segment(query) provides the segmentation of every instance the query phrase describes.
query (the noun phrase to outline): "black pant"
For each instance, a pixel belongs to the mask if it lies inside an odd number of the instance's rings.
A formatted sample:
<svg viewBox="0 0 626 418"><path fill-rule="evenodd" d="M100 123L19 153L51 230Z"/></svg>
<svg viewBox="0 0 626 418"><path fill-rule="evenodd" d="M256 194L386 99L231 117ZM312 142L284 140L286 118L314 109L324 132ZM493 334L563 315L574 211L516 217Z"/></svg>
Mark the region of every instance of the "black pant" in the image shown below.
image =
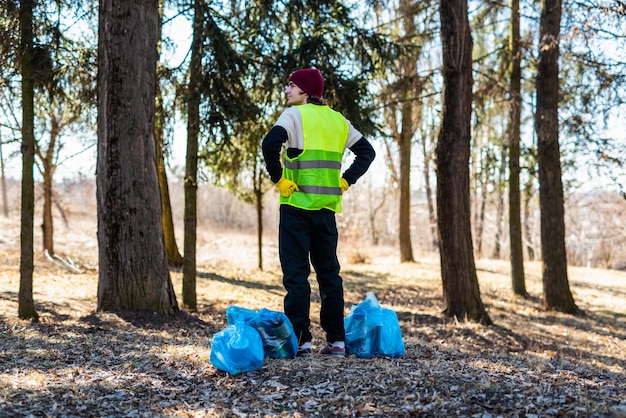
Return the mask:
<svg viewBox="0 0 626 418"><path fill-rule="evenodd" d="M311 289L308 279L310 272L309 257L317 276L321 300L320 324L326 333L327 342L344 341L345 337L344 320L344 298L340 266L336 255L338 236L334 212L327 210L305 210L283 204L280 208L279 243L279 253L283 274L283 283L287 293L284 300L284 312L291 321L300 343L311 341L310 322L310 299Z"/></svg>

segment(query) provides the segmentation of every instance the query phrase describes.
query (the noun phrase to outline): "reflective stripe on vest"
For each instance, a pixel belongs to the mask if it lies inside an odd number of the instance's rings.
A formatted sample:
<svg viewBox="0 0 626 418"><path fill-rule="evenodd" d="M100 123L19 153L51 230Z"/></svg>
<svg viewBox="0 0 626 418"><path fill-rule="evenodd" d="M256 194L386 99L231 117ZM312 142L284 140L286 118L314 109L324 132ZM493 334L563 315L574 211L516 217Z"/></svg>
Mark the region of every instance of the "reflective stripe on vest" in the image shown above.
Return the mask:
<svg viewBox="0 0 626 418"><path fill-rule="evenodd" d="M286 198L281 196L280 202L304 209L312 210L327 209L340 213L342 209L341 170L341 164L349 130L348 123L342 115L326 106L321 106L310 104L296 106L301 113L302 119L304 142L304 151L298 156L291 159L285 156L283 172L284 177L293 181L298 185L299 191Z"/></svg>
<svg viewBox="0 0 626 418"><path fill-rule="evenodd" d="M319 161L321 160L314 161L289 161L285 160L285 165L288 169L293 170L305 169L316 168L326 168L339 170L341 167L341 163L333 161Z"/></svg>

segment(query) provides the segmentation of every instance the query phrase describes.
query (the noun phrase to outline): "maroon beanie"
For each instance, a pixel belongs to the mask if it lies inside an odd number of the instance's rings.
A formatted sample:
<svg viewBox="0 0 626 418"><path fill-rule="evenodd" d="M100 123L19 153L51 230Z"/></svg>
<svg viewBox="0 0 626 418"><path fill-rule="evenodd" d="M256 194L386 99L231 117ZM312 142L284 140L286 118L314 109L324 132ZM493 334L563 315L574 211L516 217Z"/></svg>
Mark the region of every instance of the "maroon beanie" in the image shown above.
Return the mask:
<svg viewBox="0 0 626 418"><path fill-rule="evenodd" d="M291 74L288 81L293 82L302 90L310 96L320 98L322 97L324 86L324 81L321 72L314 68L309 68L305 69L301 69L296 71Z"/></svg>

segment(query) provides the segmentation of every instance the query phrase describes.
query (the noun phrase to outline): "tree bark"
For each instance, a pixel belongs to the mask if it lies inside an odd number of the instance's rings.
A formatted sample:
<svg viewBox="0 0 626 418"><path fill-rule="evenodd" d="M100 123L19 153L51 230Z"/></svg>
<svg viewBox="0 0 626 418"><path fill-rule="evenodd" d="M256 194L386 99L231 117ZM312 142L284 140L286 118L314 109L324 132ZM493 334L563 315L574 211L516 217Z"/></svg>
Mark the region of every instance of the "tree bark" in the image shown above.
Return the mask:
<svg viewBox="0 0 626 418"><path fill-rule="evenodd" d="M430 178L431 162L432 151L427 151L426 146L426 140L424 134L422 144L422 150L424 161L423 171L425 187L425 192L428 211L428 218L429 220L432 250L434 251L438 247L437 224L437 220L434 202L433 201L433 195Z"/></svg>
<svg viewBox="0 0 626 418"><path fill-rule="evenodd" d="M258 258L258 268L263 271L263 255L262 251L263 243L263 194L260 187L260 182L256 182L255 191L254 189L255 198L255 202L257 217L257 236Z"/></svg>
<svg viewBox="0 0 626 418"><path fill-rule="evenodd" d="M399 136L400 172L399 231L400 255L400 262L414 262L411 238L411 195L410 184L412 137L411 131L405 131L404 128L405 123L411 123L412 105L402 104L403 129ZM405 109L405 106L411 109Z"/></svg>
<svg viewBox="0 0 626 418"><path fill-rule="evenodd" d="M536 257L535 252L535 245L533 235L533 229L531 223L531 215L530 211L531 207L531 201L533 197L533 192L534 188L532 179L530 177L525 183L523 191L524 201L523 209L524 217L523 215L524 223L524 231L526 238L526 249L529 261L534 261Z"/></svg>
<svg viewBox="0 0 626 418"><path fill-rule="evenodd" d="M48 254L53 255L55 254L54 245L54 227L52 211L53 185L52 187L53 177L51 169L44 168L44 172L42 173L43 179L44 200L43 211L42 234L43 232L43 250L48 252Z"/></svg>
<svg viewBox="0 0 626 418"><path fill-rule="evenodd" d="M445 310L447 315L462 321L467 319L485 324L492 324L481 300L473 253L470 214L469 183L470 127L472 96L472 41L468 19L467 0L440 0L441 35L443 46L443 56L444 100L442 125L436 149L438 182L437 189L437 208L439 232L439 241Z"/></svg>
<svg viewBox="0 0 626 418"><path fill-rule="evenodd" d="M201 99L200 86L202 74L201 67L203 35L204 0L195 0L194 7L193 37L191 48L191 57L187 104L188 108L186 163L184 186L185 203L184 210L184 252L183 275L183 304L190 310L196 310L197 304L196 297L196 247L197 225L197 173L200 100Z"/></svg>
<svg viewBox="0 0 626 418"><path fill-rule="evenodd" d="M18 298L18 318L38 320L38 314L35 308L33 297L34 246L34 162L35 148L34 125L34 79L32 58L33 54L33 8L36 1L30 0L22 0L20 4L20 43L22 86L22 182L21 199L20 258L20 284Z"/></svg>
<svg viewBox="0 0 626 418"><path fill-rule="evenodd" d="M400 175L399 180L400 190L399 213L399 228L400 262L414 262L411 234L411 159L413 140L420 118L416 113L420 111L416 98L420 95L420 83L417 73L417 61L419 57L419 52L417 56L410 56L400 60L399 67L401 75L404 79L400 86L404 91L400 92L400 96L403 100L400 105L401 120L401 129L397 136L398 140L400 163ZM414 2L407 0L400 0L399 10L402 16L402 25L405 37L410 40L415 36L417 31L415 23L415 11Z"/></svg>
<svg viewBox="0 0 626 418"><path fill-rule="evenodd" d="M253 172L253 191L256 211L257 219L257 237L258 259L258 266L259 270L263 270L263 214L264 178L265 168L262 160L256 154L251 157L254 164L252 168Z"/></svg>
<svg viewBox="0 0 626 418"><path fill-rule="evenodd" d="M36 153L41 161L43 182L44 197L43 210L42 234L43 238L43 250L48 252L51 256L55 254L54 245L54 225L52 212L53 194L53 181L54 173L56 169L55 158L56 145L60 130L60 124L54 113L52 105L48 114L51 126L49 143L46 149L42 151L41 146L36 147Z"/></svg>
<svg viewBox="0 0 626 418"><path fill-rule="evenodd" d="M564 207L560 160L558 110L559 92L559 43L562 6L560 0L543 0L540 27L539 57L537 64L537 107L535 117L535 127L538 139L538 164L539 168L541 233L543 264L544 307L549 310L554 310L566 313L574 313L578 311L569 288L565 242Z"/></svg>
<svg viewBox="0 0 626 418"><path fill-rule="evenodd" d="M497 260L501 258L504 222L504 208L505 204L504 199L505 192L504 188L505 186L506 168L505 170L507 153L504 143L501 148L501 153L500 164L498 164L498 174L496 194L497 198L496 219L496 228L494 244L494 248L492 254L492 258Z"/></svg>
<svg viewBox="0 0 626 418"><path fill-rule="evenodd" d="M162 225L164 233L164 242L168 266L175 268L180 268L183 264L183 257L180 253L176 242L175 233L169 188L164 159L162 150L158 150L163 145L157 141L157 169L161 196L162 214Z"/></svg>
<svg viewBox="0 0 626 418"><path fill-rule="evenodd" d="M510 71L510 116L508 134L509 156L509 220L510 254L512 289L514 294L524 297L528 297L525 282L524 263L522 239L521 212L520 171L520 165L521 107L522 103L521 92L521 61L522 53L520 41L520 0L512 0L511 7L510 43L509 48L511 56Z"/></svg>
<svg viewBox="0 0 626 418"><path fill-rule="evenodd" d="M153 312L163 315L173 315L178 308L166 261L159 187L156 169L156 156L154 134L156 64L157 60L157 45L160 23L158 0L100 0L98 60L99 64L97 192L99 258L98 311L131 310Z"/></svg>
<svg viewBox="0 0 626 418"><path fill-rule="evenodd" d="M9 218L9 211L7 193L6 178L4 162L4 159L2 151L2 141L0 136L0 182L1 180L0 186L2 189L2 200L3 214L5 218Z"/></svg>
<svg viewBox="0 0 626 418"><path fill-rule="evenodd" d="M485 174L485 170L483 169L480 174L484 178L481 178L480 191L480 205L477 209L475 218L476 222L476 252L480 258L483 254L483 250L482 248L483 244L484 230L486 211L487 193L488 195L487 186L487 179ZM477 194L474 195L478 196Z"/></svg>
<svg viewBox="0 0 626 418"><path fill-rule="evenodd" d="M155 140L156 152L157 172L161 197L162 217L162 224L164 235L164 241L168 266L175 268L180 268L183 264L183 258L179 251L176 241L169 188L166 170L165 159L163 150L164 146L163 134L164 128L164 115L160 90L157 83L157 110L155 114Z"/></svg>
<svg viewBox="0 0 626 418"><path fill-rule="evenodd" d="M162 75L162 67L158 67L155 83L156 93L155 132L157 171L161 195L162 217L162 223L164 234L164 241L168 266L172 268L181 268L183 264L183 257L180 253L175 236L175 231L166 169L165 158L165 145L164 134L166 121L162 91L160 87L160 82ZM163 0L159 0L159 13L162 15L165 4ZM158 47L158 54L161 55L161 29L160 27Z"/></svg>

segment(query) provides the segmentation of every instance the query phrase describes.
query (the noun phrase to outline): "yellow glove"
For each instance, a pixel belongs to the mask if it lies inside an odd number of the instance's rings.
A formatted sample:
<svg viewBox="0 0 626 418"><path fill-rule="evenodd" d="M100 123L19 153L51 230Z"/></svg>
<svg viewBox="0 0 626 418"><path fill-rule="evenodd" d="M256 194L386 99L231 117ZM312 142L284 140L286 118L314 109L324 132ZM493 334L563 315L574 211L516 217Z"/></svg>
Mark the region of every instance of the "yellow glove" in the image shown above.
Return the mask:
<svg viewBox="0 0 626 418"><path fill-rule="evenodd" d="M341 183L342 193L345 193L348 189L350 185L349 184L345 179L345 178L342 177L341 179Z"/></svg>
<svg viewBox="0 0 626 418"><path fill-rule="evenodd" d="M296 191L300 191L296 183L283 177L281 177L281 178L276 184L277 187L280 193L283 197L287 197L291 196L292 193Z"/></svg>

